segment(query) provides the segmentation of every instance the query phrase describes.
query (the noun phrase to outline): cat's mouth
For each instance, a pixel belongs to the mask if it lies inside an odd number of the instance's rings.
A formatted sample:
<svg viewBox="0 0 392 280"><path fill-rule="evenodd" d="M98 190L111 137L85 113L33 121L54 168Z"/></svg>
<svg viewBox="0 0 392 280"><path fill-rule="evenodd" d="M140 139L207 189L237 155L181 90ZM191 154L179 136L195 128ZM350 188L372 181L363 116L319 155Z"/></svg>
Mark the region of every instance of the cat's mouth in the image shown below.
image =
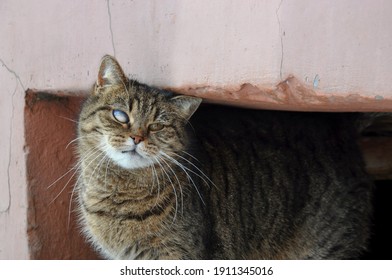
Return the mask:
<svg viewBox="0 0 392 280"><path fill-rule="evenodd" d="M132 159L133 157L140 158L144 158L144 156L139 152L135 149L131 149L133 150L129 150L121 151L122 154L126 154L130 156Z"/></svg>
<svg viewBox="0 0 392 280"><path fill-rule="evenodd" d="M135 147L124 147L121 149L116 149L112 147L111 150L108 151L107 155L116 163L120 166L127 170L139 168L144 168L150 165L150 159L144 154L142 150L140 152L140 149Z"/></svg>
<svg viewBox="0 0 392 280"><path fill-rule="evenodd" d="M121 152L125 154L125 153L129 154L133 156L134 155L139 155L136 150L137 149L132 149L134 150L129 150L123 151Z"/></svg>

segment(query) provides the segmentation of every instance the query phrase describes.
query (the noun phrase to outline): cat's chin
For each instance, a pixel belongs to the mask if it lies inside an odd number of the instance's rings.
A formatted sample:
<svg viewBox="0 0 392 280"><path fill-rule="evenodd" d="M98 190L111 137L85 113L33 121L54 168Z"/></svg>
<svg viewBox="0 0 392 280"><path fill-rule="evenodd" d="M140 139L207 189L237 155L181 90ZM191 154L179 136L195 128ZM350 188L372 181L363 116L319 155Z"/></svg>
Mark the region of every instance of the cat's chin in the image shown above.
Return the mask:
<svg viewBox="0 0 392 280"><path fill-rule="evenodd" d="M116 164L125 169L130 170L135 169L144 168L148 167L152 165L152 160L146 157L139 154L136 150L126 151L121 151L113 150L107 153L108 157L112 159Z"/></svg>

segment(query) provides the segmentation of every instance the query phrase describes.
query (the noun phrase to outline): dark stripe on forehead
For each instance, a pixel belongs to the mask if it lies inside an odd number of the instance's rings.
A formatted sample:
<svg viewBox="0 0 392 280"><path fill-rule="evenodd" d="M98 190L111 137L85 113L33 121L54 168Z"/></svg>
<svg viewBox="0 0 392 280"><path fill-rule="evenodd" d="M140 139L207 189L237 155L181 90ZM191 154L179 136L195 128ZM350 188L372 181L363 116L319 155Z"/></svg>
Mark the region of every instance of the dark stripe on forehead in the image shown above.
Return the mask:
<svg viewBox="0 0 392 280"><path fill-rule="evenodd" d="M134 96L134 100L138 103L140 103L140 98L138 93L137 92Z"/></svg>
<svg viewBox="0 0 392 280"><path fill-rule="evenodd" d="M148 113L149 109L150 102L149 98L145 95L141 100L140 109L141 113L146 114L144 113Z"/></svg>
<svg viewBox="0 0 392 280"><path fill-rule="evenodd" d="M134 101L132 97L131 97L129 97L128 105L129 111L130 113L132 110L133 103Z"/></svg>
<svg viewBox="0 0 392 280"><path fill-rule="evenodd" d="M149 105L146 112L148 112L149 116L148 119L151 119L156 120L158 110L157 106L157 102L156 98L151 98L149 101Z"/></svg>
<svg viewBox="0 0 392 280"><path fill-rule="evenodd" d="M160 109L159 111L157 107L156 106L153 110L153 121L156 121L158 117L160 114ZM154 105L155 107L155 104Z"/></svg>

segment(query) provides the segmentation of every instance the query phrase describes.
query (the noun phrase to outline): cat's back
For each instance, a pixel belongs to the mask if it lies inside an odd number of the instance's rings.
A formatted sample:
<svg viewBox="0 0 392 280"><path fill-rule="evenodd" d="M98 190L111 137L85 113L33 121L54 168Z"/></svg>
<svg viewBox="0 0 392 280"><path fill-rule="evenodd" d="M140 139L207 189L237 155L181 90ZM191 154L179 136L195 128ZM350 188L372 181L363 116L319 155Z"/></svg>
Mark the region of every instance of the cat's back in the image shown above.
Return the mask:
<svg viewBox="0 0 392 280"><path fill-rule="evenodd" d="M211 245L216 257L225 256L229 254L231 258L343 258L356 257L365 246L368 235L368 226L371 209L370 205L372 184L364 170L362 158L356 143L358 132L356 128L357 114L309 113L250 110L218 106L206 106L198 111L192 119L193 134L197 141L193 144L194 154L200 159L203 168L214 183L213 187L207 188L208 206L213 224ZM238 234L231 234L234 228Z"/></svg>
<svg viewBox="0 0 392 280"><path fill-rule="evenodd" d="M214 151L218 154L228 149L234 152L239 152L238 157L245 151L264 154L271 150L275 154L284 153L286 160L291 161L288 157L292 154L300 154L304 157L317 155L322 160L326 157L332 157L343 152L349 162L353 158L362 159L357 144L360 134L358 127L358 120L361 114L353 113L325 113L254 110L222 106L209 105L199 109L191 119L191 137L198 140L198 145L206 146L211 145L215 147ZM361 164L361 159L352 165Z"/></svg>
<svg viewBox="0 0 392 280"><path fill-rule="evenodd" d="M358 137L357 120L361 115L357 113L334 113L312 112L302 112L263 110L246 109L234 107L215 105L206 105L199 108L191 120L192 126L202 133L214 132L218 131L221 135L230 136L245 137L243 131L253 134L274 136L276 141L289 139L300 134L312 134L316 133L319 137L330 137L331 129L336 136L345 134L351 137Z"/></svg>

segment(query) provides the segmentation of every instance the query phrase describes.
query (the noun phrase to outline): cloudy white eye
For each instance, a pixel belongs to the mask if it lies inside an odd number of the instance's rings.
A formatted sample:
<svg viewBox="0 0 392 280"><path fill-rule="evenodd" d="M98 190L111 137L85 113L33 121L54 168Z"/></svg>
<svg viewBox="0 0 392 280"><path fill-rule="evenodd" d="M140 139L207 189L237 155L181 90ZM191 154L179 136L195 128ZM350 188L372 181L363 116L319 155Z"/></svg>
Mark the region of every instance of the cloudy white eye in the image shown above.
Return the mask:
<svg viewBox="0 0 392 280"><path fill-rule="evenodd" d="M121 123L127 123L129 122L129 118L127 114L124 112L120 110L115 109L115 110L112 111L113 117L118 121Z"/></svg>

